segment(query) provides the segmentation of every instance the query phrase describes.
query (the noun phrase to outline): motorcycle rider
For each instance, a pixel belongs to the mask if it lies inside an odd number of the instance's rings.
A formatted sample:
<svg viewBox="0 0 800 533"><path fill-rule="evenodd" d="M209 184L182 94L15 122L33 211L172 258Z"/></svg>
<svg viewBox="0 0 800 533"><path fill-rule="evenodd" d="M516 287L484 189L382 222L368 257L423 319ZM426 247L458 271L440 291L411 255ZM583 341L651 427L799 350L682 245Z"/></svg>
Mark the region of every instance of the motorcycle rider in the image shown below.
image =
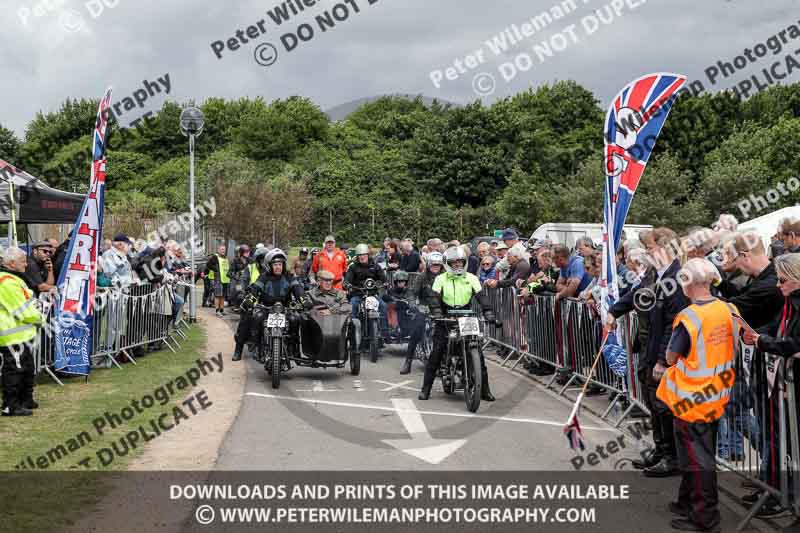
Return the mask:
<svg viewBox="0 0 800 533"><path fill-rule="evenodd" d="M466 271L467 257L462 247L455 246L446 250L444 256L446 272L436 277L432 287L434 296L431 307L431 313L434 318L440 317L451 309L469 309L473 298L477 298L486 321L495 322L496 318L478 278ZM446 353L448 340L448 329L446 324L436 320L433 336L433 348L426 366L422 390L418 396L419 400L428 400L435 379L442 360ZM495 400L490 390L486 365L482 351L481 354L481 364L482 382L481 399L490 402Z"/></svg>
<svg viewBox="0 0 800 533"><path fill-rule="evenodd" d="M352 318L357 319L362 297L359 291L353 289L352 287L361 288L366 280L370 278L374 280L379 284L386 284L386 276L384 270L370 258L369 247L365 244L360 244L355 248L356 259L349 267L344 277L344 288L349 291L349 295L351 306ZM379 298L379 310L382 322L385 318L386 314L386 304Z"/></svg>
<svg viewBox="0 0 800 533"><path fill-rule="evenodd" d="M402 333L409 336L409 341L403 365L400 371L402 375L409 374L417 346L424 334L425 318L416 307L416 294L409 287L410 274L404 271L397 271L393 277L393 287L382 297L387 303L395 302L400 328Z"/></svg>
<svg viewBox="0 0 800 533"><path fill-rule="evenodd" d="M303 286L297 282L287 270L287 256L281 249L275 248L266 253L264 257L264 270L255 283L251 284L248 288L248 295L242 303L242 308L246 311L250 311L256 302L268 307L280 302L287 306L293 298L297 301L302 302L308 309L310 302L304 299ZM241 320L239 324L235 338L235 350L233 356L233 361L241 360L242 349L250 337L252 321L248 320ZM299 327L299 320L290 314L286 314L290 325L290 331L297 332ZM260 343L260 338L256 341ZM262 318L266 320L266 316Z"/></svg>

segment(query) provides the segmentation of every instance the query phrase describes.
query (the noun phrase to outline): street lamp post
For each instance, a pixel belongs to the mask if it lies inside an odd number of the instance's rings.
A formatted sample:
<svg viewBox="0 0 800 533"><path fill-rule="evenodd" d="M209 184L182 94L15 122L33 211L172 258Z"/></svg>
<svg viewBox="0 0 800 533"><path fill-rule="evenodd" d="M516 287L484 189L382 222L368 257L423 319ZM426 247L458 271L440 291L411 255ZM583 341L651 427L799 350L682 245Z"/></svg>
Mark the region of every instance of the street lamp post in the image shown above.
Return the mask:
<svg viewBox="0 0 800 533"><path fill-rule="evenodd" d="M195 138L201 134L204 124L204 115L198 108L192 107L188 107L181 112L180 121L181 132L189 137L190 170L189 191L190 223L190 260L192 276L191 286L189 292L190 320L195 322L197 310L196 306L195 285L196 281L195 268L195 249L196 245L195 226L195 194L194 159Z"/></svg>

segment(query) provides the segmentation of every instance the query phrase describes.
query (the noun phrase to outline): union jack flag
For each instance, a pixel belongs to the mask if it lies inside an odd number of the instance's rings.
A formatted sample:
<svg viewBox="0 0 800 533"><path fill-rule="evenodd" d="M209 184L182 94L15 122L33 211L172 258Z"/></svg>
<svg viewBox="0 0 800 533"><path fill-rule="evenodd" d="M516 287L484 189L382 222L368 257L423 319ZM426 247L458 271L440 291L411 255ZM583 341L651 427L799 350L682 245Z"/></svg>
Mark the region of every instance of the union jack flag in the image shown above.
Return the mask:
<svg viewBox="0 0 800 533"><path fill-rule="evenodd" d="M686 76L667 73L657 73L644 76L633 81L623 88L613 100L608 111L604 130L605 144L604 154L606 175L604 197L603 258L600 286L603 295L602 314L604 319L608 309L618 297L616 251L620 242L623 228L632 200L658 137L680 89L686 81Z"/></svg>

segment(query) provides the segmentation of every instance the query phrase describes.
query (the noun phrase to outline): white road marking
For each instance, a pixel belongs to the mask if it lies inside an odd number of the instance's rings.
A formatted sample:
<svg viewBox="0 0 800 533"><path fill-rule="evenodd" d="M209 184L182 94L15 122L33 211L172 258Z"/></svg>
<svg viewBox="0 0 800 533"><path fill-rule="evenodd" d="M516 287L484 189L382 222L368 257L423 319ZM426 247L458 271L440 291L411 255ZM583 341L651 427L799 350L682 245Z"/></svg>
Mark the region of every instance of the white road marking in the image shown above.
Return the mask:
<svg viewBox="0 0 800 533"><path fill-rule="evenodd" d="M326 389L322 381L320 380L314 380L313 383L312 389L298 389L297 392L334 392L342 390L340 389Z"/></svg>
<svg viewBox="0 0 800 533"><path fill-rule="evenodd" d="M365 391L361 380L353 380L353 387L357 390L355 391L361 392Z"/></svg>
<svg viewBox="0 0 800 533"><path fill-rule="evenodd" d="M482 415L472 413L446 412L414 409L413 411L420 414L466 418L486 419L504 422L510 422L536 424L563 427L564 425L563 421L554 421L515 417ZM335 406L377 410L393 412L399 412L405 409L393 407L370 404L363 404L325 400L321 400L283 396L251 392L249 392L244 395L265 398ZM617 432L615 428L605 427L583 426L582 424L581 429L586 430L609 432Z"/></svg>
<svg viewBox="0 0 800 533"><path fill-rule="evenodd" d="M413 380L408 380L397 383L390 382L381 380L373 380L373 381L384 385L388 385L388 387L380 390L382 392L390 391L396 389L400 389L400 388L409 390L419 392L420 389L410 387L407 385L416 382Z"/></svg>
<svg viewBox="0 0 800 533"><path fill-rule="evenodd" d="M466 439L433 439L427 429L420 413L411 399L393 399L392 402L404 426L410 435L411 439L387 439L382 441L404 452L432 464L438 464L468 442Z"/></svg>

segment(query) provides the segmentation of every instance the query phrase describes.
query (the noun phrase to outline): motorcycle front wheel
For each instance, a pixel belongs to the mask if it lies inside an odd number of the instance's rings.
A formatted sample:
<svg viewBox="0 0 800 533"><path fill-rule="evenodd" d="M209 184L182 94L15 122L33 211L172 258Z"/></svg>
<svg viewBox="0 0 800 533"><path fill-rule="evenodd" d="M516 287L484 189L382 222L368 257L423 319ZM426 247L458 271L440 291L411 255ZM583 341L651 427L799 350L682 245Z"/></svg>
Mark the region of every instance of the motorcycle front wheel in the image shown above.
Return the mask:
<svg viewBox="0 0 800 533"><path fill-rule="evenodd" d="M272 338L272 371L271 380L273 389L277 389L280 387L281 373L282 345L281 338Z"/></svg>
<svg viewBox="0 0 800 533"><path fill-rule="evenodd" d="M471 412L477 412L481 401L482 379L482 375L480 369L480 354L477 347L472 347L467 350L465 354L465 381L464 396L467 409Z"/></svg>

